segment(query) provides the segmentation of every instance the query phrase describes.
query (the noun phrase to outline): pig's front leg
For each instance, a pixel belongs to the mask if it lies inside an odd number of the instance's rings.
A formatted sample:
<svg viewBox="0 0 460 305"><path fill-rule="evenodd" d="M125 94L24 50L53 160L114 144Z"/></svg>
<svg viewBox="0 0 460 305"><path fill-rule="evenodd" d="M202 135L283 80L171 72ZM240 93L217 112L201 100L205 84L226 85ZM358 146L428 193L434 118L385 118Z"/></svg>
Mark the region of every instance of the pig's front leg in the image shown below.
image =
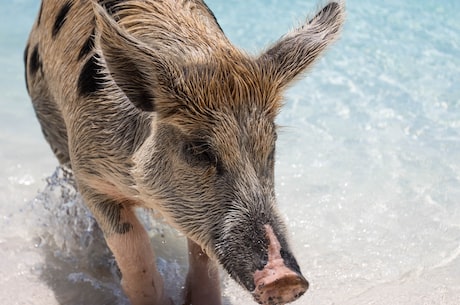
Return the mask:
<svg viewBox="0 0 460 305"><path fill-rule="evenodd" d="M115 200L99 195L91 194L91 196L86 196L88 204L104 233L105 238L109 247L112 251L122 275L122 286L132 305L171 305L172 303L169 298L164 294L163 281L156 267L155 256L147 233L135 214L134 209L134 205L132 202Z"/></svg>
<svg viewBox="0 0 460 305"><path fill-rule="evenodd" d="M202 251L201 247L194 242L188 239L189 263L189 269L186 281L185 300L184 305L221 305L221 295L219 274L217 264L213 261Z"/></svg>

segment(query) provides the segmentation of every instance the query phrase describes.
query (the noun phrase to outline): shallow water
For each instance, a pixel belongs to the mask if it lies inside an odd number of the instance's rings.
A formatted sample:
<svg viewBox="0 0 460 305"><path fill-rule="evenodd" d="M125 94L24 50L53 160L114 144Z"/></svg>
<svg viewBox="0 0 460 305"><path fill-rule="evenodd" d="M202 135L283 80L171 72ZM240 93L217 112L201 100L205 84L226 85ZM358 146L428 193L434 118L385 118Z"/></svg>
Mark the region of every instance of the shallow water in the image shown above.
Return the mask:
<svg viewBox="0 0 460 305"><path fill-rule="evenodd" d="M342 39L332 47L313 69L286 94L286 105L277 122L282 126L278 144L276 174L279 205L288 222L294 250L304 273L311 283L310 291L295 304L460 304L460 87L458 83L460 76L460 2L453 0L401 1L397 0L377 1L351 0L347 2L348 17ZM1 304L127 304L118 284L119 273L97 227L62 169L55 171L57 164L42 136L26 93L23 79L22 52L28 32L39 6L38 0L12 0L2 5L0 20L0 239L0 295ZM315 8L314 1L257 0L253 2L208 0L224 30L234 43L254 53L275 40ZM160 221L142 213L158 254L158 263L170 292L178 302L187 265L183 238ZM235 305L254 304L249 295L223 275L225 303Z"/></svg>

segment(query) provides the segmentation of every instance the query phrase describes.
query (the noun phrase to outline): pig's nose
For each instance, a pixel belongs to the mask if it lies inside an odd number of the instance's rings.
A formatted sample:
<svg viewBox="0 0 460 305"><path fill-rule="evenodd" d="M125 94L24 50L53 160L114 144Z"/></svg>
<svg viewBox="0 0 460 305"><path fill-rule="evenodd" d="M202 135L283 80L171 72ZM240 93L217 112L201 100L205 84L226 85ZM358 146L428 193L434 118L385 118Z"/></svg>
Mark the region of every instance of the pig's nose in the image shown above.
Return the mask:
<svg viewBox="0 0 460 305"><path fill-rule="evenodd" d="M262 270L257 270L254 274L254 283L256 288L252 293L257 302L264 305L281 305L291 302L295 300L305 293L309 285L307 281L302 275L288 267L286 265L280 253L281 247L279 242L270 225L265 226L267 238L269 242L268 251L268 261Z"/></svg>
<svg viewBox="0 0 460 305"><path fill-rule="evenodd" d="M294 272L290 273L276 270L271 275L261 279L257 282L255 291L253 293L254 297L259 304L268 305L281 305L292 302L299 298L308 288L308 283L304 277Z"/></svg>

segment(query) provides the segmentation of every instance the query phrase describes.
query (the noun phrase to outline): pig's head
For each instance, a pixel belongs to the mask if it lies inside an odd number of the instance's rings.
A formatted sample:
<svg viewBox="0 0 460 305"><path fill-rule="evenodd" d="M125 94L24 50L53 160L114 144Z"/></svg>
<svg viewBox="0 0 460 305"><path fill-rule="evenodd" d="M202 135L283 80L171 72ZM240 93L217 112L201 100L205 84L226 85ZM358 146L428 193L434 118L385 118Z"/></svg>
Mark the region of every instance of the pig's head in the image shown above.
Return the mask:
<svg viewBox="0 0 460 305"><path fill-rule="evenodd" d="M139 109L139 113L150 120L150 134L144 137L135 154L133 172L140 198L148 205L159 209L168 221L201 246L210 257L217 259L233 278L253 294L260 304L283 304L293 301L305 292L308 286L289 247L283 222L277 210L274 186L274 167L275 145L277 136L275 118L282 105L282 92L294 79L309 67L323 50L337 38L344 18L342 1L331 1L302 26L287 34L258 57L248 56L231 45L222 33L215 33L214 41L198 36L192 28L189 35L171 35L172 39L164 42L150 40L142 42L129 34L101 9L97 10L98 37L96 47L101 54L101 64L107 68L108 82L112 82L120 99L126 99ZM187 43L175 41L179 37L193 37Z"/></svg>

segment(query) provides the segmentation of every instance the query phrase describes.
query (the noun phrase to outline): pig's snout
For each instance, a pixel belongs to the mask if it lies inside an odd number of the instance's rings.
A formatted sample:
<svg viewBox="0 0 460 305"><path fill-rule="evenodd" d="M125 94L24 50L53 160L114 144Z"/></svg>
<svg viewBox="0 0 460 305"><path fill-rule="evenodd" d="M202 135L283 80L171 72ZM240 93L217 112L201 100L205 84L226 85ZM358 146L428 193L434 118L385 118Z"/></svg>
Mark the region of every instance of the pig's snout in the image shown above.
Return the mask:
<svg viewBox="0 0 460 305"><path fill-rule="evenodd" d="M257 270L254 274L254 280L255 288L252 293L255 299L259 304L268 305L280 305L292 302L305 293L309 285L306 279L298 272L293 270L287 266L281 254L281 247L279 242L270 225L265 225L266 235L269 243L268 246L268 261L262 270Z"/></svg>

